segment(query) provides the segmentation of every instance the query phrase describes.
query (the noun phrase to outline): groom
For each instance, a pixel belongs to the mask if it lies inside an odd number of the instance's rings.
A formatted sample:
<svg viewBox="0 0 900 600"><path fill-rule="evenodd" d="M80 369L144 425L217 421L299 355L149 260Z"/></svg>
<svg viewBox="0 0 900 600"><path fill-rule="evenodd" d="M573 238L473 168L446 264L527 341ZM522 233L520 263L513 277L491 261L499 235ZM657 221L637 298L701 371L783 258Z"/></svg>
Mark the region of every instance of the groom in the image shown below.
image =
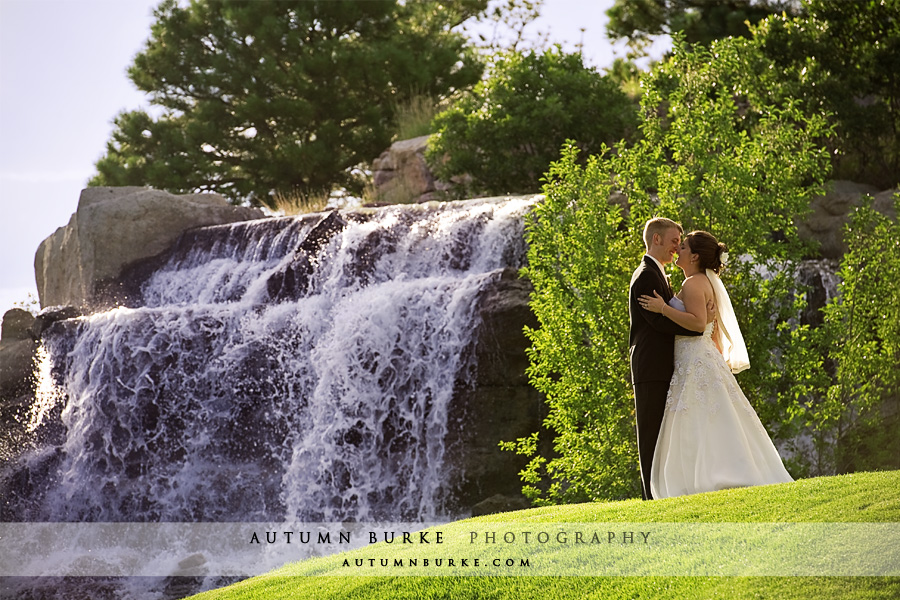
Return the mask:
<svg viewBox="0 0 900 600"><path fill-rule="evenodd" d="M645 500L652 499L650 488L651 465L665 407L667 393L674 368L674 335L701 335L683 328L661 314L644 310L637 301L642 294L652 296L655 290L667 303L674 295L663 266L671 262L679 249L683 230L679 224L666 218L654 218L646 223L643 234L647 253L631 278L629 294L629 308L630 330L629 337L631 370L635 399L638 444L643 496Z"/></svg>

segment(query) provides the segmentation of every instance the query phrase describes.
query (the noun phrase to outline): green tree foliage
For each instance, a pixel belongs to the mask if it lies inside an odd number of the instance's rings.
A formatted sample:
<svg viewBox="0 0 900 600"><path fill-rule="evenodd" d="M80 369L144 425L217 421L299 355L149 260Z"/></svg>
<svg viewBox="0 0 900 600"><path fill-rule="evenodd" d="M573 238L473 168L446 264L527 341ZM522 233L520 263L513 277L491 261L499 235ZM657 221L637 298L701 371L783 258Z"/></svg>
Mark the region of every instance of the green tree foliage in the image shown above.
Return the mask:
<svg viewBox="0 0 900 600"><path fill-rule="evenodd" d="M831 142L835 178L863 181L886 188L897 184L900 179L900 76L900 0L861 1L805 0L805 17L773 16L752 30L764 53L774 65L768 76L772 94L796 99L807 113L827 112L832 114L836 124L836 136Z"/></svg>
<svg viewBox="0 0 900 600"><path fill-rule="evenodd" d="M146 185L178 192L212 190L233 200L269 205L273 193L314 195L342 185L352 190L362 187L351 169L377 155L390 143L395 108L414 93L438 98L476 83L484 68L462 36L450 29L486 8L487 0L452 0L444 3L402 2L395 0L320 0L300 1L194 0L187 6L166 0L156 10L151 37L129 71L130 78L158 110L124 112L117 117L106 155L99 160L93 185Z"/></svg>
<svg viewBox="0 0 900 600"><path fill-rule="evenodd" d="M679 35L689 43L708 44L714 40L732 36L745 37L749 34L748 25L756 24L770 15L783 13L794 15L799 13L798 2L789 0L616 0L608 12L607 34L612 39L627 38L632 46L639 48L647 44L652 37L664 34Z"/></svg>
<svg viewBox="0 0 900 600"><path fill-rule="evenodd" d="M773 66L764 76L771 94L796 99L807 113L830 113L836 125L834 137L828 141L834 178L869 182L882 188L897 184L900 165L900 79L896 75L900 70L900 0L815 0L769 1L734 0L727 2L704 0L617 0L609 13L608 35L612 38L627 37L634 46L641 48L654 36L666 33L678 36L690 44L709 44L712 40L732 36L753 37Z"/></svg>
<svg viewBox="0 0 900 600"><path fill-rule="evenodd" d="M437 176L444 181L453 181L464 175L471 177L471 182L460 194L486 193L491 194L538 192L542 175L558 156L560 146L568 139L574 139L582 149L589 153L599 152L604 144L612 145L624 136L632 136L636 122L635 109L628 98L611 79L584 65L581 54L565 54L558 47L543 52L509 53L498 56L488 77L446 110L436 116L433 124L438 134L430 142L427 157Z"/></svg>
<svg viewBox="0 0 900 600"><path fill-rule="evenodd" d="M830 376L821 380L814 396L804 408L813 433L820 459L818 472L842 472L890 467L900 469L900 442L896 434L900 418L900 289L900 223L871 209L871 201L856 210L844 232L850 250L843 257L839 273L840 279L837 296L824 308L824 324L817 333L818 347ZM900 194L894 198L894 212L900 211Z"/></svg>
<svg viewBox="0 0 900 600"><path fill-rule="evenodd" d="M545 188L546 199L535 208L527 224L528 267L522 272L536 287L530 304L540 323L540 328L525 330L532 343L528 373L531 383L544 395L551 410L544 425L553 432L554 458L538 454L538 433L501 446L532 458L522 477L524 494L536 503L630 497L636 493L637 460L634 445L628 365L627 331L628 327L627 287L632 267L640 253L624 230L627 221L621 206L608 204L614 178L612 169L619 160L613 157L593 155L581 166L578 149L571 142L564 147L561 159L551 166Z"/></svg>
<svg viewBox="0 0 900 600"><path fill-rule="evenodd" d="M644 80L642 139L632 147L590 159L584 168L578 167L570 148L553 168L544 190L548 200L535 213L528 227L529 263L526 273L536 285L532 303L541 328L530 333L533 344L530 375L535 385L546 394L550 412L545 424L555 433L555 457L539 456L536 435L504 446L533 458L523 474L524 492L539 503L628 497L637 494L639 478L627 347L628 331L626 299L630 275L644 250L640 235L645 220L656 215L679 219L687 230L706 228L730 246L733 257L723 275L749 346L752 368L738 377L745 393L777 438L781 423L791 420L787 393L798 373L785 373L785 366L793 359L794 328L776 325L797 314L794 298L793 267L807 250L796 235L795 216L804 214L827 174L828 155L817 142L828 134L828 126L823 115L805 116L794 102L773 102L761 84L760 73L770 65L750 40L731 38L713 43L709 50L676 43L674 54ZM630 205L626 215L608 203L611 190L625 195Z"/></svg>
<svg viewBox="0 0 900 600"><path fill-rule="evenodd" d="M830 135L831 128L824 114L804 114L799 105L788 98L772 98L763 76L771 66L752 40L730 38L712 43L709 50L676 45L675 55L652 73L646 83L644 139L635 150L629 175L638 190L656 190L660 205L631 211L640 217L631 224L635 229L653 213L677 215L686 230L706 229L726 243L739 260L732 260L722 277L728 287L746 339L753 340L749 348L753 368L739 375L741 386L762 419L777 437L795 399L789 394L799 373L785 374L784 361L789 360L799 334L790 323L805 301L793 280L797 262L811 251L797 236L795 220L805 214L828 173L828 152L820 143Z"/></svg>

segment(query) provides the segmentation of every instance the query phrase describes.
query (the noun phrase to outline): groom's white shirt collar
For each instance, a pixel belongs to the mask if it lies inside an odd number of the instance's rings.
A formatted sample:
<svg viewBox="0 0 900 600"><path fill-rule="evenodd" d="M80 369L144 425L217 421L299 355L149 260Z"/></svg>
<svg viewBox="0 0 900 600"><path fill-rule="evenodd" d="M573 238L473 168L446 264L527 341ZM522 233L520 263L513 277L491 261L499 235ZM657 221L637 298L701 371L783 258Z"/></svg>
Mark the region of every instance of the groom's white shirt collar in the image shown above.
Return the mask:
<svg viewBox="0 0 900 600"><path fill-rule="evenodd" d="M666 273L663 265L659 260L652 256L648 254L645 254L645 257L647 257L651 259L658 267L664 278L668 281L668 277Z"/></svg>

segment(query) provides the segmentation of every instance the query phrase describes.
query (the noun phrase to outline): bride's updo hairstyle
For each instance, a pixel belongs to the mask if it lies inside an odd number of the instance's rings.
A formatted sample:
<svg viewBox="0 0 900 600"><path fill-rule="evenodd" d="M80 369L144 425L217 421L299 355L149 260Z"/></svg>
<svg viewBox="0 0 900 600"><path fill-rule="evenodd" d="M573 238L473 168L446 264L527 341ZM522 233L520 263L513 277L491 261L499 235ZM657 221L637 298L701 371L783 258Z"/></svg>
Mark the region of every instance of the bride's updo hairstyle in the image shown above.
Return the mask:
<svg viewBox="0 0 900 600"><path fill-rule="evenodd" d="M708 268L718 274L724 265L722 261L722 254L727 251L725 244L718 242L716 238L711 234L705 231L698 230L687 234L685 239L692 253L699 255L699 267L704 270Z"/></svg>

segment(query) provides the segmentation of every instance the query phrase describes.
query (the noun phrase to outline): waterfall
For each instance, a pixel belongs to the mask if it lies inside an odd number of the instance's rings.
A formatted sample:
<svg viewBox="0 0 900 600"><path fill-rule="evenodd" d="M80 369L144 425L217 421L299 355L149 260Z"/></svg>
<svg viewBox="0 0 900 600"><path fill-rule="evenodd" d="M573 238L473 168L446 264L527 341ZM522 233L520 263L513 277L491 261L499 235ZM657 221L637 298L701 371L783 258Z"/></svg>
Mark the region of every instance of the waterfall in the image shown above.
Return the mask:
<svg viewBox="0 0 900 600"><path fill-rule="evenodd" d="M801 322L816 326L821 325L823 318L822 309L835 298L838 292L838 287L840 283L840 277L838 273L840 266L839 261L832 259L803 260L799 266L796 279L801 285L806 286L807 307L800 316Z"/></svg>
<svg viewBox="0 0 900 600"><path fill-rule="evenodd" d="M192 230L183 236L156 268L141 274L130 305L59 323L44 336L38 400L29 426L44 438L4 476L3 521L261 521L277 519L317 522L394 520L432 521L453 516L453 494L446 436L461 409L453 400L471 377L480 291L505 269L520 267L524 262L523 217L536 198L506 198L331 213L295 218L276 218Z"/></svg>

